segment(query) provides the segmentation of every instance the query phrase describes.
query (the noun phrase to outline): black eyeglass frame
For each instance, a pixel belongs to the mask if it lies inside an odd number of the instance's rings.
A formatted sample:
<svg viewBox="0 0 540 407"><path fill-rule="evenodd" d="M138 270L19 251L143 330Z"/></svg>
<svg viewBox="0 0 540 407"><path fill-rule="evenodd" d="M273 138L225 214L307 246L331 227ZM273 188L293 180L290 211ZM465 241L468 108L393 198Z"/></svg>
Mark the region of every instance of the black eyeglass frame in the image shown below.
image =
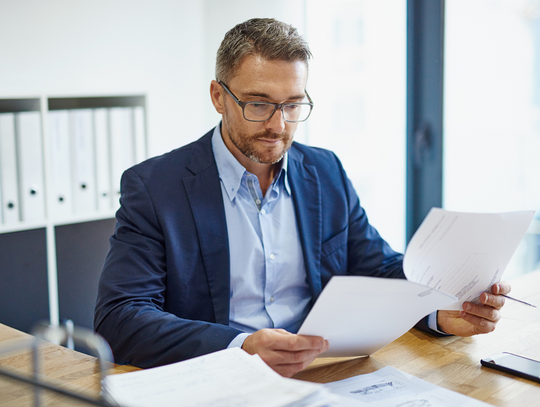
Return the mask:
<svg viewBox="0 0 540 407"><path fill-rule="evenodd" d="M306 121L309 117L313 109L314 104L307 91L305 90L306 95L309 101L310 102L285 103L277 104L279 103L265 102L244 102L237 98L223 82L219 80L219 83L233 99L237 105L238 105L242 108L243 114L244 119L251 122L264 122L270 120L276 111L276 110L281 109L283 118L286 122L293 123L298 123ZM270 105L274 105L274 110L267 119L263 120L255 120L247 119L245 115L245 106L249 104L254 104L254 103ZM302 120L294 121L289 120L285 119L285 114L283 110L283 107L288 105L298 105L309 106L310 110L306 118Z"/></svg>

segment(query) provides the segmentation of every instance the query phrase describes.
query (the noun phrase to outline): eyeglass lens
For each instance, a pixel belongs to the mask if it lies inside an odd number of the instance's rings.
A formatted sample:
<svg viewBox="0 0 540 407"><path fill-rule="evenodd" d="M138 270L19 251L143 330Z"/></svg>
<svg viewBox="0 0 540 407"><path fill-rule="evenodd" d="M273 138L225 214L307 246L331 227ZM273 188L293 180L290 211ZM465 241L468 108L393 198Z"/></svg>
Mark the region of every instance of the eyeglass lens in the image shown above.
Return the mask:
<svg viewBox="0 0 540 407"><path fill-rule="evenodd" d="M274 112L274 105L260 102L249 102L245 104L244 113L246 120L264 121L268 120ZM306 120L310 113L311 107L307 104L285 104L282 109L285 120L293 122Z"/></svg>

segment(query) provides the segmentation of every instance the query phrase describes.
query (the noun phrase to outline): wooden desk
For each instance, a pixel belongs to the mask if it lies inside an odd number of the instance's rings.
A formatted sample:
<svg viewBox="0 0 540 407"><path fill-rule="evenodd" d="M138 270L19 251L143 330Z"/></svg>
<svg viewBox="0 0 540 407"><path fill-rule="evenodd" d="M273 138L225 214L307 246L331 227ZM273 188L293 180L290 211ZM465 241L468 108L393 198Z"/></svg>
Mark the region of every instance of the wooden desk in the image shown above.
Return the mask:
<svg viewBox="0 0 540 407"><path fill-rule="evenodd" d="M89 397L97 398L100 390L100 374L97 359L91 356L49 343L44 343L40 348L39 352L41 364L41 372L47 379L51 379L61 384L68 390L84 394ZM32 372L32 357L31 350L32 336L4 325L0 323L0 368L20 374ZM0 406L33 406L33 395L28 385L20 385L0 375ZM46 406L74 406L74 400L46 392L43 398ZM110 373L121 373L138 370L136 367L115 365ZM26 345L19 350L7 353L2 353L3 349L19 345Z"/></svg>
<svg viewBox="0 0 540 407"><path fill-rule="evenodd" d="M318 359L294 378L323 383L375 371L385 366L391 366L435 384L498 406L516 406L523 407L540 405L540 384L481 367L480 359L502 351L510 352L540 360L540 308L535 309L508 300L503 312L503 317L494 333L467 338L450 337L444 338L434 338L414 328L389 345L367 358L344 358ZM70 388L94 397L99 389L99 369L95 358L52 344L45 344L40 351L44 361L41 371L48 377L66 383ZM512 280L512 296L540 306L540 271ZM14 386L6 386L0 377L0 406L32 406L32 395L21 391ZM0 367L31 371L31 358L29 352L23 350L5 355L0 353ZM0 324L0 348L24 341L30 341L32 336ZM115 366L111 373L120 373L139 370L131 366Z"/></svg>
<svg viewBox="0 0 540 407"><path fill-rule="evenodd" d="M503 317L493 333L466 338L455 337L435 338L414 328L395 341L367 358L339 358L317 359L305 370L296 375L294 378L322 383L339 380L361 374L370 373L386 366L391 366L437 385L469 396L497 406L540 406L540 384L480 366L480 359L501 352L511 352L540 361L540 308L532 308L507 299L503 312ZM512 280L512 296L534 304L540 307L540 270Z"/></svg>

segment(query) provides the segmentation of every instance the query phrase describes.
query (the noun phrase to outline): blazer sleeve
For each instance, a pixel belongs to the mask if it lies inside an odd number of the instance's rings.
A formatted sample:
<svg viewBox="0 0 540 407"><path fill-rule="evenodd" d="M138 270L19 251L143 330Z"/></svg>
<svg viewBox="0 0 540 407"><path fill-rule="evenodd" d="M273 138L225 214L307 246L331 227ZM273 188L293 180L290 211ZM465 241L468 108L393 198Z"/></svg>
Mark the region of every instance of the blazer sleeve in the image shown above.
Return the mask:
<svg viewBox="0 0 540 407"><path fill-rule="evenodd" d="M349 229L348 242L348 273L351 274L376 277L385 277L406 279L403 269L403 255L394 251L373 226L369 222L365 210L361 207L359 198L350 181L342 168L343 179L346 186L350 209L348 231ZM428 315L421 319L414 327L439 338L448 334L442 334L430 328L428 324Z"/></svg>
<svg viewBox="0 0 540 407"><path fill-rule="evenodd" d="M134 170L130 169L123 174L121 184L121 206L117 213L117 222L114 235L110 239L110 247L99 282L98 294L95 312L94 329L109 342L117 363L130 364L144 368L171 363L223 349L241 332L222 324L212 323L207 320L185 319L166 311L167 295L171 296L175 293L167 293L167 266L165 238L149 192L139 176Z"/></svg>

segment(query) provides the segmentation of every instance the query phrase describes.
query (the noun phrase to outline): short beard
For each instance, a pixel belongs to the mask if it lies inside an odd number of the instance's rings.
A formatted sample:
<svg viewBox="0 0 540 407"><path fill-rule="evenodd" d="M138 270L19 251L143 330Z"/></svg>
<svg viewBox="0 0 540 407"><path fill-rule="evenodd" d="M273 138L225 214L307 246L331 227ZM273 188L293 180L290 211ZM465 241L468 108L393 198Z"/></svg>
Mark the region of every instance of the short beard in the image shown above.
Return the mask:
<svg viewBox="0 0 540 407"><path fill-rule="evenodd" d="M238 149L243 154L252 161L263 164L275 164L280 162L285 154L290 149L293 140L286 131L278 134L265 130L251 136L245 134L229 132L229 137L231 141ZM285 144L283 149L277 158L273 159L263 157L262 153L257 151L254 145L254 141L261 138L277 140L278 139L283 140Z"/></svg>

